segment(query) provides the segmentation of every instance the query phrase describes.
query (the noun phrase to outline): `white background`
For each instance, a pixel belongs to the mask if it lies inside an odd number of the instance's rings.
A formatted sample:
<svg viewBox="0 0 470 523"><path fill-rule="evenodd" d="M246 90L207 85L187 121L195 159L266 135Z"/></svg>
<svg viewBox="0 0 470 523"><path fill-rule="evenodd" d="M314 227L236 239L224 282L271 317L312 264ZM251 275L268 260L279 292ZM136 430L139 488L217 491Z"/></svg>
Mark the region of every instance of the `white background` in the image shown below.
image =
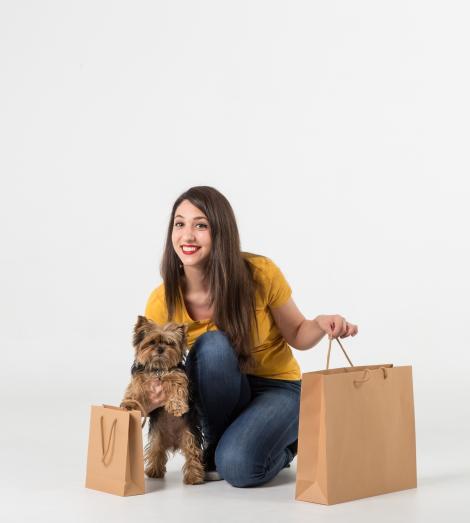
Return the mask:
<svg viewBox="0 0 470 523"><path fill-rule="evenodd" d="M193 185L213 185L229 199L237 217L243 250L270 256L281 268L293 290L293 298L306 317L338 313L360 326L358 335L343 342L355 364L390 363L413 366L419 489L347 504L359 519L392 517L383 500L395 499L393 514L408 520L464 520L469 514L463 494L469 485L469 277L469 176L470 102L468 6L465 1L294 1L20 1L0 1L0 61L1 393L6 403L0 435L3 467L0 495L9 520L48 519L129 518L145 499L148 507L138 517L153 519L164 501L148 496L124 500L83 489L90 404L118 403L127 384L132 357L131 336L136 317L143 313L148 294L161 282L159 267L171 206L178 195ZM220 481L228 500L252 500L251 514L267 506L279 520L341 517L343 506L325 508L293 501L295 470L281 490L287 502L279 509L257 489L235 489ZM325 367L327 339L309 351L294 351L304 373ZM191 519L205 519L211 485L199 487L200 512L191 507ZM346 365L338 349L331 366ZM72 503L73 510L62 513L61 499ZM219 517L235 517L229 503ZM175 468L174 485L181 489L179 467Z"/></svg>

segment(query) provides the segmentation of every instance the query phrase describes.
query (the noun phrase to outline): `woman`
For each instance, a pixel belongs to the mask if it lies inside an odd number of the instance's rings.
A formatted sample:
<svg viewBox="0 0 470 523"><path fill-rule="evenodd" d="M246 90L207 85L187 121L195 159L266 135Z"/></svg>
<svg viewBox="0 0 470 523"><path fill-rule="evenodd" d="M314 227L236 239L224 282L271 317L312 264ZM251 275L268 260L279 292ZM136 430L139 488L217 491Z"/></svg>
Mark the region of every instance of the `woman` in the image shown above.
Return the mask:
<svg viewBox="0 0 470 523"><path fill-rule="evenodd" d="M241 251L236 220L230 203L220 192L210 186L196 186L183 193L173 205L161 267L163 283L152 292L147 303L145 316L160 324L172 321L188 324L188 345L190 349L186 359L186 370L194 391L205 440L204 461L206 480L224 479L237 488L260 485L272 479L295 458L297 447L301 370L289 346L299 350L311 349L327 334L331 337L355 336L359 329L339 315L321 315L312 320L306 320L292 299L290 287L279 268L269 258ZM151 409L163 406L166 399L157 378L149 394Z"/></svg>

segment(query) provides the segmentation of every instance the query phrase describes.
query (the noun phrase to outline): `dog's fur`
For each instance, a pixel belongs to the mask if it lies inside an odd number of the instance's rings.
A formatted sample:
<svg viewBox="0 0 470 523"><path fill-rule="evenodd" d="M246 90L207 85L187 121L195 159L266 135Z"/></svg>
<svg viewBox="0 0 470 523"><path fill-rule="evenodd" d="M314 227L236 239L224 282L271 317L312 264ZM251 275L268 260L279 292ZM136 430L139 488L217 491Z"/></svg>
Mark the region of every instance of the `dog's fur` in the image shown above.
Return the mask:
<svg viewBox="0 0 470 523"><path fill-rule="evenodd" d="M199 484L204 482L203 451L203 437L184 364L187 353L186 340L187 324L168 323L164 325L159 325L143 316L139 316L134 329L133 343L135 351L135 358L131 369L132 379L126 390L121 406L131 409L140 404L146 410L141 415L146 415L150 407L147 398L149 382L159 376L167 400L164 406L158 408L149 413L149 424L148 443L145 448L145 473L152 478L164 478L169 451L181 450L186 458L183 468L183 482L187 484Z"/></svg>

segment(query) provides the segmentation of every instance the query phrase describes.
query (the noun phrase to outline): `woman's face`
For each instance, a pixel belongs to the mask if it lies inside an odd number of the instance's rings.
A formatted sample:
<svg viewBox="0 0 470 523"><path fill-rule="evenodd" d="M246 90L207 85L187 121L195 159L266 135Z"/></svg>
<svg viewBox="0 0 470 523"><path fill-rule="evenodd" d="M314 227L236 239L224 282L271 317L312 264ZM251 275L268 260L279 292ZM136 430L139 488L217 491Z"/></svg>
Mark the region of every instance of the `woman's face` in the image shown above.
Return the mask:
<svg viewBox="0 0 470 523"><path fill-rule="evenodd" d="M201 267L209 255L211 248L211 236L209 222L207 218L201 210L196 207L188 200L183 200L176 210L173 223L172 238L173 247L184 266L193 266ZM196 250L190 248L190 246L196 247Z"/></svg>

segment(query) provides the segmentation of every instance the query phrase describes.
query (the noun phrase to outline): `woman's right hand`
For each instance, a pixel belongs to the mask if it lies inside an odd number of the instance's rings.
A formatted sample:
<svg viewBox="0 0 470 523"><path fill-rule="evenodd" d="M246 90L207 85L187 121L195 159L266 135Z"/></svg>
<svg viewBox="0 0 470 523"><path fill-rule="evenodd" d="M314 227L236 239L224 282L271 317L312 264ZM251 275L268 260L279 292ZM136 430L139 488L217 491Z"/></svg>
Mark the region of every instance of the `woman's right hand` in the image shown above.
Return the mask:
<svg viewBox="0 0 470 523"><path fill-rule="evenodd" d="M149 382L149 386L147 394L147 404L149 405L149 409L147 415L151 412L157 408L161 407L165 404L167 399L160 379L155 377L153 380Z"/></svg>

